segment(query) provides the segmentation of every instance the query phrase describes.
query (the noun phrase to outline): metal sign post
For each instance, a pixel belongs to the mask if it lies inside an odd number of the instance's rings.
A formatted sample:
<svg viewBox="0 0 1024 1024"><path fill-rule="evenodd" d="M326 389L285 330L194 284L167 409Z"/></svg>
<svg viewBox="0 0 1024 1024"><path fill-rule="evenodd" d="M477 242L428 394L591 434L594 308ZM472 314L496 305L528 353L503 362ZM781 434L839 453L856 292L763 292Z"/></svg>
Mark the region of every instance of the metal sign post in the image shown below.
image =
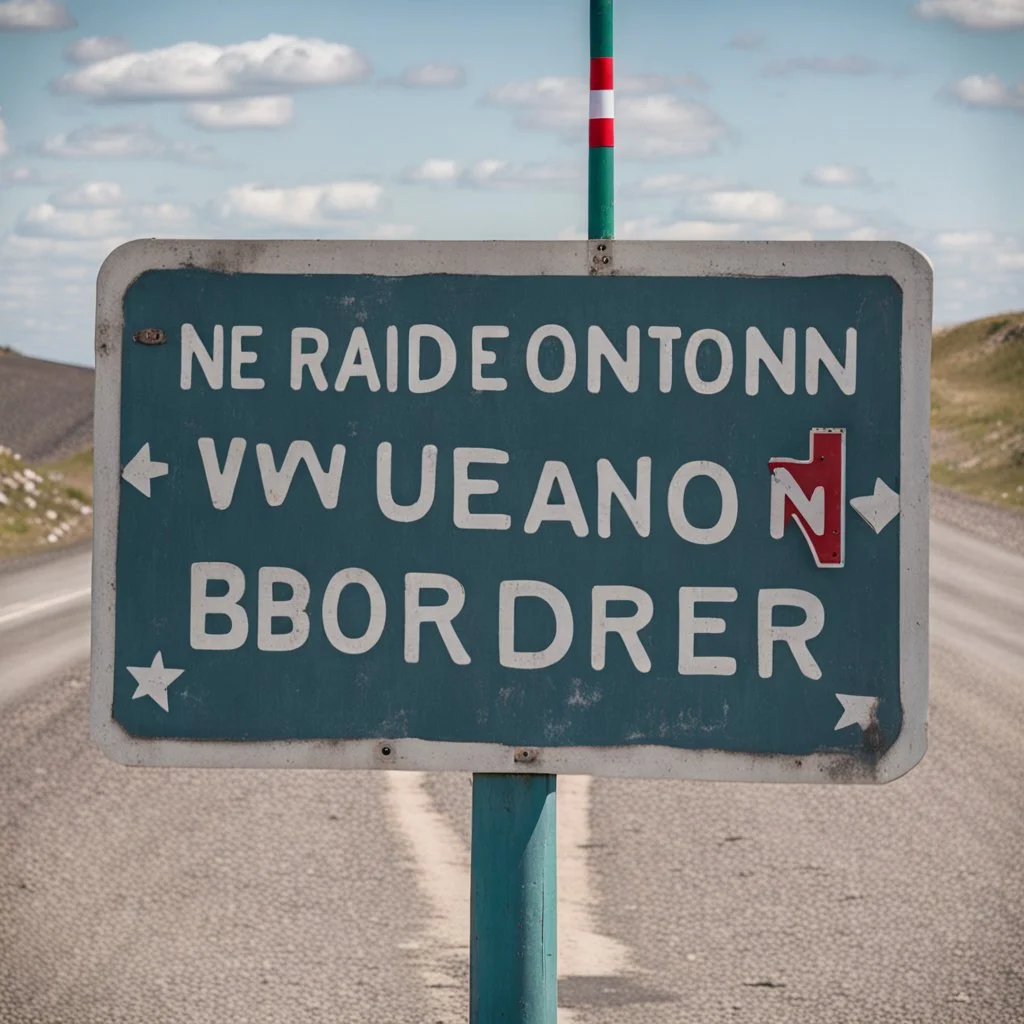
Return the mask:
<svg viewBox="0 0 1024 1024"><path fill-rule="evenodd" d="M614 102L613 79L613 0L590 0L590 42L591 46L590 83L588 193L588 238L593 239L611 239L614 235Z"/></svg>
<svg viewBox="0 0 1024 1024"><path fill-rule="evenodd" d="M501 1020L526 1024L555 1024L558 1008L557 906L556 775L473 775L472 887L470 905L470 1024ZM588 185L588 238L611 239L614 233L614 102L611 40L612 0L590 0L590 141ZM531 757L526 750L519 757Z"/></svg>
<svg viewBox="0 0 1024 1024"><path fill-rule="evenodd" d="M555 1024L557 1013L557 910L556 775L475 774L473 778L471 883L470 1024L503 1021L527 1024ZM611 239L614 234L614 106L613 101L612 0L590 0L590 38L591 42L588 186L588 238ZM530 758L530 751L523 751L519 757Z"/></svg>
<svg viewBox="0 0 1024 1024"><path fill-rule="evenodd" d="M471 859L470 1024L484 1024L491 1021L512 1024L555 1024L557 1011L556 774L477 774L473 775Z"/></svg>

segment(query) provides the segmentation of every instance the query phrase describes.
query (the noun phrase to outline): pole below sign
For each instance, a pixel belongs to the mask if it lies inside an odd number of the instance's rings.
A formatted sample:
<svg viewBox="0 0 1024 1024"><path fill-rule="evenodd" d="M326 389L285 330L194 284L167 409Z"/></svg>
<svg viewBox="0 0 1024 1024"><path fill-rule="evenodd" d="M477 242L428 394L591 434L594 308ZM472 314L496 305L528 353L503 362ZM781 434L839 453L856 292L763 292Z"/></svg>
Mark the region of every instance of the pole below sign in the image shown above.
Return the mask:
<svg viewBox="0 0 1024 1024"><path fill-rule="evenodd" d="M471 874L470 1024L504 1021L520 1024L555 1024L557 1016L557 938L556 775L474 774L473 786ZM591 41L588 200L588 238L611 239L614 234L614 175L613 0L590 0L590 33Z"/></svg>
<svg viewBox="0 0 1024 1024"><path fill-rule="evenodd" d="M556 856L556 775L477 774L473 777L470 1020L530 1024L554 1024L557 1012L556 925L557 915Z"/></svg>

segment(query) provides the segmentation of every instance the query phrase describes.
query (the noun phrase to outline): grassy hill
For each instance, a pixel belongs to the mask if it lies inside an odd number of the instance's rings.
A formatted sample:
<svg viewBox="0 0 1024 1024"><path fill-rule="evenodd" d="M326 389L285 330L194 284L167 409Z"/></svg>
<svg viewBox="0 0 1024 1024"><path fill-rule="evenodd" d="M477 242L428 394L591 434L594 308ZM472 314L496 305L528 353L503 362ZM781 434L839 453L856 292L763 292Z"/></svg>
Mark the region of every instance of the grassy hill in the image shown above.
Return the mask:
<svg viewBox="0 0 1024 1024"><path fill-rule="evenodd" d="M1000 505L1024 509L1024 312L989 317L936 332L933 342L932 386L932 477L935 482Z"/></svg>
<svg viewBox="0 0 1024 1024"><path fill-rule="evenodd" d="M0 446L0 559L69 543L90 536L92 525L91 492L92 448L88 449L70 458L33 468L9 448Z"/></svg>

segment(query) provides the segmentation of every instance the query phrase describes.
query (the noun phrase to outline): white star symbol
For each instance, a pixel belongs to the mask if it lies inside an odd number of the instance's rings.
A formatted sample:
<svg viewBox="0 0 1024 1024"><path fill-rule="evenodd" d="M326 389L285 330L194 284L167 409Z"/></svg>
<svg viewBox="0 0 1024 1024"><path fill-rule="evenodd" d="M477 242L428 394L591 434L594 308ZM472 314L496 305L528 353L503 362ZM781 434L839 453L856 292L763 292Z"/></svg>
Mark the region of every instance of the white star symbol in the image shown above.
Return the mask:
<svg viewBox="0 0 1024 1024"><path fill-rule="evenodd" d="M147 696L154 700L165 712L169 711L167 692L168 687L182 674L184 670L164 667L162 652L158 651L155 656L151 666L134 667L128 665L127 670L135 679L138 685L131 699L136 699Z"/></svg>

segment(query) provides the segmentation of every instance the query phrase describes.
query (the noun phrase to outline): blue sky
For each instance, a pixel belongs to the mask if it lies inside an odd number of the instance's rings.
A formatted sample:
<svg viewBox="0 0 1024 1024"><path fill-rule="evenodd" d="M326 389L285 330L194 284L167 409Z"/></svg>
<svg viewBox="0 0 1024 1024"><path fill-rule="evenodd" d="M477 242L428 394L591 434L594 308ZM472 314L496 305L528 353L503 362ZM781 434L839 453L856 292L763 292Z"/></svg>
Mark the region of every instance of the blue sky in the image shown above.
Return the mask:
<svg viewBox="0 0 1024 1024"><path fill-rule="evenodd" d="M588 48L586 0L337 0L141 3L136 0L0 0L0 343L43 357L91 364L95 272L107 251L131 237L581 238L586 224L585 184ZM1024 0L718 0L619 0L616 6L617 236L625 238L778 238L899 239L922 249L936 266L936 322L944 323L1024 306Z"/></svg>

